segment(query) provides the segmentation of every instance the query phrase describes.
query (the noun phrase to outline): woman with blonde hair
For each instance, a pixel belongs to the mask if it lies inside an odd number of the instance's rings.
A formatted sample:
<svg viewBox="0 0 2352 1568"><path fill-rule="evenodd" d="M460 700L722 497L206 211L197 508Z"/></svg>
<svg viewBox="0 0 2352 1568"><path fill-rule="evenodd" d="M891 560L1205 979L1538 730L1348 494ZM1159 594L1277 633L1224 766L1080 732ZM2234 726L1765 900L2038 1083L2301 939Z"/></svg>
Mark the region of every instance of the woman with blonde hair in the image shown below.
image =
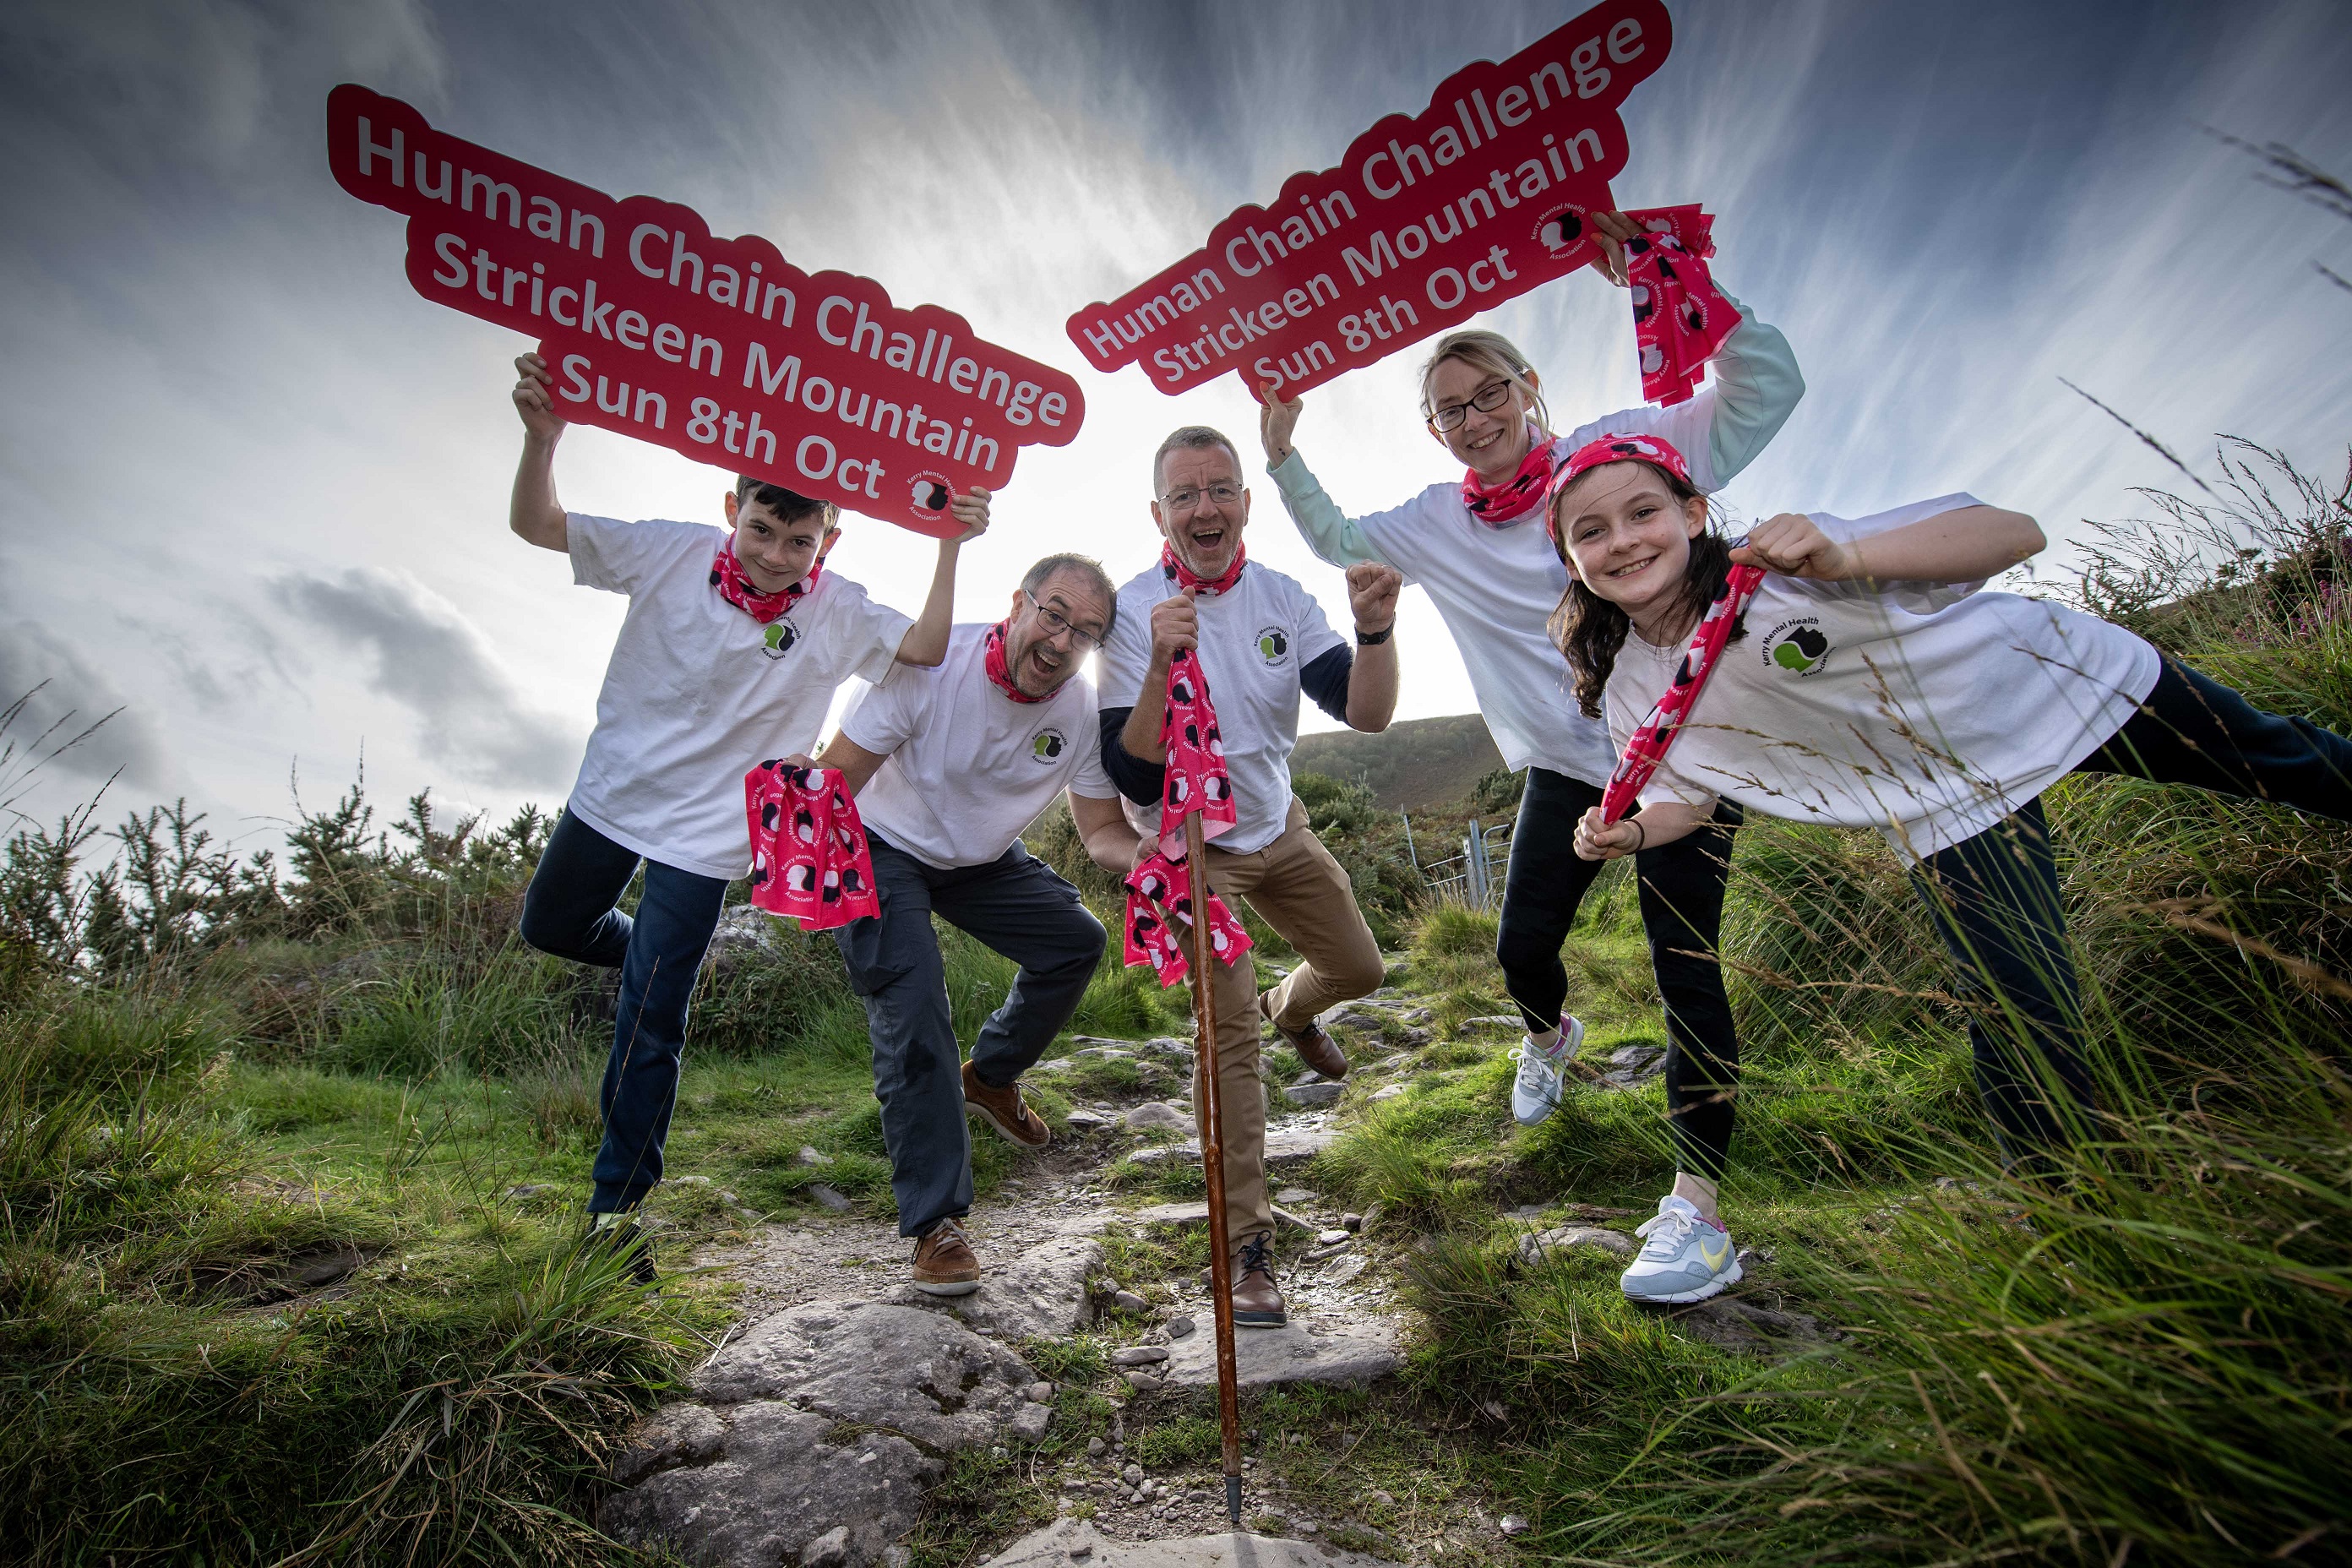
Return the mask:
<svg viewBox="0 0 2352 1568"><path fill-rule="evenodd" d="M1581 1043L1582 1025L1564 1011L1568 983L1559 951L1599 865L1575 854L1575 825L1600 799L1615 761L1606 727L1580 711L1566 662L1546 627L1567 586L1567 572L1545 534L1543 504L1556 464L1602 434L1656 434L1689 455L1695 488L1707 493L1728 482L1771 440L1801 396L1804 385L1785 337L1742 308L1743 320L1716 355L1712 385L1678 406L1623 409L1556 435L1533 364L1508 340L1490 331L1461 330L1441 339L1422 371L1422 416L1432 437L1467 469L1391 510L1350 519L1328 498L1291 442L1304 401L1266 398L1260 428L1269 468L1294 521L1318 556L1335 565L1386 562L1428 591L1458 646L1485 719L1508 769L1528 771L1511 847L1496 952L1509 992L1527 1025L1512 1094L1514 1116L1525 1126L1542 1122L1559 1101L1562 1068ZM1738 1047L1715 951L1738 807L1726 804L1705 828L1636 856L1640 906L1667 1022L1666 1086L1679 1167L1674 1191L1710 1215L1722 1168L1716 1122L1728 1131ZM1625 283L1622 242L1639 231L1622 213L1591 215L1605 253L1595 264L1613 283ZM1679 1282L1648 1278L1639 1258L1622 1280L1627 1295L1646 1300L1680 1292Z"/></svg>

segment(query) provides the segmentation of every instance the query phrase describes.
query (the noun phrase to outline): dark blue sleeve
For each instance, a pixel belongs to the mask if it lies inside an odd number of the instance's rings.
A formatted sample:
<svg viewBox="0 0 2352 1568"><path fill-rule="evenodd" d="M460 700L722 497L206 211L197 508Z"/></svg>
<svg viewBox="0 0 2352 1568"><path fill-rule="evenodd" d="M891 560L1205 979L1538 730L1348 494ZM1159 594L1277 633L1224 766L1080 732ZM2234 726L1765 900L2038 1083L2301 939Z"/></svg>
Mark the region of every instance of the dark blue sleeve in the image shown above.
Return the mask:
<svg viewBox="0 0 2352 1568"><path fill-rule="evenodd" d="M1142 761L1126 750L1119 737L1132 711L1132 706L1099 710L1101 757L1106 773L1125 797L1142 806L1160 805L1165 786L1164 765Z"/></svg>
<svg viewBox="0 0 2352 1568"><path fill-rule="evenodd" d="M1326 713L1342 723L1347 723L1347 703L1352 668L1352 651L1344 645L1331 648L1304 667L1300 673L1301 689Z"/></svg>

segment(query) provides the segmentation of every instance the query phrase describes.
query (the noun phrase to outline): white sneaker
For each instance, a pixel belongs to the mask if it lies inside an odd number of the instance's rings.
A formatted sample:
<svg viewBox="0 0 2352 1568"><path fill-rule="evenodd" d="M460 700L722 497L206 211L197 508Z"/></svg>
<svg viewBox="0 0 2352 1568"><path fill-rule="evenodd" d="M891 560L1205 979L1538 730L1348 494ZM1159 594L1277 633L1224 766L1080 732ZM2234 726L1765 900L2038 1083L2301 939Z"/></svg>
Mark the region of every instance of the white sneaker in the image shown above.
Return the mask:
<svg viewBox="0 0 2352 1568"><path fill-rule="evenodd" d="M1688 1303L1711 1298L1743 1278L1735 1245L1721 1222L1706 1219L1689 1200L1671 1194L1662 1199L1657 1215L1638 1227L1635 1234L1647 1239L1643 1250L1620 1280L1625 1297L1640 1302Z"/></svg>
<svg viewBox="0 0 2352 1568"><path fill-rule="evenodd" d="M1536 1045L1528 1037L1508 1055L1518 1066L1512 1090L1512 1109L1516 1120L1523 1126L1535 1126L1545 1121L1556 1107L1562 1090L1561 1068L1578 1054L1584 1030L1580 1019L1565 1016L1558 1040L1549 1048Z"/></svg>

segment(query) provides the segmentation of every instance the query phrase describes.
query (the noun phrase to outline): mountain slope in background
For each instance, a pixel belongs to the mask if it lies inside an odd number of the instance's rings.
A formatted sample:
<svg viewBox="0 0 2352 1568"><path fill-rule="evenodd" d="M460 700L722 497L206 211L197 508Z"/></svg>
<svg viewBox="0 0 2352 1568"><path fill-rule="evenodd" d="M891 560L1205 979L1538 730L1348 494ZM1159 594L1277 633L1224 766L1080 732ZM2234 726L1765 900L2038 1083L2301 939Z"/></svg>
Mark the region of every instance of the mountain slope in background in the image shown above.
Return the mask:
<svg viewBox="0 0 2352 1568"><path fill-rule="evenodd" d="M1381 733L1369 734L1345 730L1301 736L1292 758L1293 771L1309 771L1368 785L1382 808L1417 811L1465 798L1482 776L1503 766L1502 759L1480 715L1470 714L1399 721Z"/></svg>

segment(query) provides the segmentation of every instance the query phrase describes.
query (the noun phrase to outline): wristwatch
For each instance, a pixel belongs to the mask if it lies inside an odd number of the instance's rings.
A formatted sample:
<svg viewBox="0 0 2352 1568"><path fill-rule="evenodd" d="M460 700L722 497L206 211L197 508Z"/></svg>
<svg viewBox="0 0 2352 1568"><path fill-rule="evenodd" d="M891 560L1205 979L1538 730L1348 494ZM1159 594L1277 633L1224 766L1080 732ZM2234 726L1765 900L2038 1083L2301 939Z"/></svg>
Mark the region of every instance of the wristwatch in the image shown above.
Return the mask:
<svg viewBox="0 0 2352 1568"><path fill-rule="evenodd" d="M1393 634L1393 622L1377 632L1366 632L1360 628L1356 631L1356 641L1359 646L1373 646L1387 642Z"/></svg>

